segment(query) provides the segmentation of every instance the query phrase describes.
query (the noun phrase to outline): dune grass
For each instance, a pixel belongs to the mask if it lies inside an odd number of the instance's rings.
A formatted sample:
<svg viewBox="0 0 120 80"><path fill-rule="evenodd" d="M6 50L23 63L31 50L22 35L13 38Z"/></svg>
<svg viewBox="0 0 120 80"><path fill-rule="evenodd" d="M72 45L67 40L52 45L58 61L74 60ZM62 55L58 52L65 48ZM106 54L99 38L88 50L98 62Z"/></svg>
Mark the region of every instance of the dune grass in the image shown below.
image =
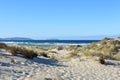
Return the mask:
<svg viewBox="0 0 120 80"><path fill-rule="evenodd" d="M112 39L106 38L104 39L99 42L92 43L88 45L84 46L68 46L64 47L60 46L56 46L43 49L45 48L42 48L42 49L38 47L28 46L30 47L26 46L28 47L24 46L7 46L6 44L2 43L0 43L0 48L3 48L10 52L13 55L21 54L23 55L27 58L32 58L38 56L38 55L41 56L45 57L50 58L49 55L51 55L50 53L56 54L58 55L60 54L55 51L50 51L48 50L54 49L58 50L56 51L63 50L69 51L72 52L68 54L63 57L67 59L70 58L77 56L77 57L82 56L89 56L87 57L91 56L95 57L95 56L99 57L100 54L104 54L102 55L107 59L111 59L120 60L120 41ZM54 60L55 56L56 55L52 55L51 59L52 57Z"/></svg>
<svg viewBox="0 0 120 80"><path fill-rule="evenodd" d="M24 56L26 58L32 58L37 56L37 53L34 52L34 50L29 50L23 47L11 46L9 46L4 43L0 43L0 48L3 49L7 50L9 52L13 55L16 56L14 55L20 54Z"/></svg>
<svg viewBox="0 0 120 80"><path fill-rule="evenodd" d="M120 53L118 53L115 57L116 60L120 61Z"/></svg>
<svg viewBox="0 0 120 80"><path fill-rule="evenodd" d="M24 55L25 58L33 58L37 56L37 53L34 52L34 50L29 50L23 47L10 46L8 49L8 52L9 50L11 54L14 55L20 54Z"/></svg>
<svg viewBox="0 0 120 80"><path fill-rule="evenodd" d="M9 47L4 43L0 43L0 48L7 49Z"/></svg>

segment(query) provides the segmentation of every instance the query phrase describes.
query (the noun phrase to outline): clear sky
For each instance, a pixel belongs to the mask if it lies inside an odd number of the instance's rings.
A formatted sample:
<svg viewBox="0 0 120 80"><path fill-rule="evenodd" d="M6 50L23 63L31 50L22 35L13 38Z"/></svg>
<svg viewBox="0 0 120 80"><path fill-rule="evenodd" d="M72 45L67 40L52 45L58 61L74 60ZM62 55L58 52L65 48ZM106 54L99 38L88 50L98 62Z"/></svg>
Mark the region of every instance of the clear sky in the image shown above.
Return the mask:
<svg viewBox="0 0 120 80"><path fill-rule="evenodd" d="M116 35L120 34L120 0L0 0L0 37L28 37L36 39L59 38L57 37L61 38L67 36L71 37L76 36L85 36L104 35Z"/></svg>

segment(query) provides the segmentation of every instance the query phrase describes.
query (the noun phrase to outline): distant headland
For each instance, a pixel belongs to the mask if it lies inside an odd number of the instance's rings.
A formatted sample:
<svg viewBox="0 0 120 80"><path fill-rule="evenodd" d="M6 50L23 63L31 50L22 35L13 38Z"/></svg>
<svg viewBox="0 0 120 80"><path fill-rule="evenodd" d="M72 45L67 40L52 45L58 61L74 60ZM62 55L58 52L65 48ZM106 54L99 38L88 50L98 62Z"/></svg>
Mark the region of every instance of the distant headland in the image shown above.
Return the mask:
<svg viewBox="0 0 120 80"><path fill-rule="evenodd" d="M22 37L12 37L10 38L0 38L0 40L32 40L34 39Z"/></svg>

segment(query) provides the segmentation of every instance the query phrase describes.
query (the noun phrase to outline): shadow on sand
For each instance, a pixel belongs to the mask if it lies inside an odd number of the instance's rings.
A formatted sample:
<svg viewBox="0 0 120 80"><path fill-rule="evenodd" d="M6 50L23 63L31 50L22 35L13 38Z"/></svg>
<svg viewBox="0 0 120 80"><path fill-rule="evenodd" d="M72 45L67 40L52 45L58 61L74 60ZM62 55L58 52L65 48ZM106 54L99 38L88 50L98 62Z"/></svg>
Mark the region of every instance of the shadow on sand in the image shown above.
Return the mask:
<svg viewBox="0 0 120 80"><path fill-rule="evenodd" d="M58 62L57 60L53 60L48 58L40 57L36 57L32 59L27 59L33 62L39 63L40 64L44 64L50 66L61 66L68 67L59 63ZM13 55L3 54L5 52L0 51L0 56L3 56L7 58L11 58L9 57ZM1 63L0 61L0 65L1 64L4 66L9 66L11 64L7 63ZM16 56L19 57L21 56ZM20 57L23 58L24 58L24 57ZM27 58L25 58L25 59L26 59Z"/></svg>
<svg viewBox="0 0 120 80"><path fill-rule="evenodd" d="M42 57L40 58L41 57L37 57L32 60L32 61L36 62L40 64L43 64L51 66L62 66L67 67L67 66L60 64L59 65L57 60L54 60Z"/></svg>
<svg viewBox="0 0 120 80"><path fill-rule="evenodd" d="M118 61L106 61L106 65L115 66L120 66L120 62Z"/></svg>
<svg viewBox="0 0 120 80"><path fill-rule="evenodd" d="M12 65L9 63L0 62L0 65L3 66L10 67Z"/></svg>

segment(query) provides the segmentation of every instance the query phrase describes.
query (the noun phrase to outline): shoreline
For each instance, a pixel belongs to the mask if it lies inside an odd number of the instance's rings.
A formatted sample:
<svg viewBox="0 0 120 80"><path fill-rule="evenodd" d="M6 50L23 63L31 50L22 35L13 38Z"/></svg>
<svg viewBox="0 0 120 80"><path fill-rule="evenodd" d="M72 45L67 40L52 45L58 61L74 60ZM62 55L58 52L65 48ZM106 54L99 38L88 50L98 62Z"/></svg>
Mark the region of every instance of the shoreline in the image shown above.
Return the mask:
<svg viewBox="0 0 120 80"><path fill-rule="evenodd" d="M12 45L12 44L17 45L22 45L35 46L56 46L54 45L62 46L66 45L64 46L69 45L85 45L89 44L93 42L97 42L100 40L2 40L4 41L0 41L1 42Z"/></svg>
<svg viewBox="0 0 120 80"><path fill-rule="evenodd" d="M119 56L118 56L120 52L120 39L104 39L99 42L88 44L90 45L82 46L77 45L59 46L44 47L34 46L20 46L16 45L10 46L4 44L0 44L0 80L25 80L48 80L46 79L55 80L119 80L120 78L120 65ZM105 62L105 64L101 64L99 61L99 58L100 54L103 54ZM111 56L112 52L114 54Z"/></svg>

